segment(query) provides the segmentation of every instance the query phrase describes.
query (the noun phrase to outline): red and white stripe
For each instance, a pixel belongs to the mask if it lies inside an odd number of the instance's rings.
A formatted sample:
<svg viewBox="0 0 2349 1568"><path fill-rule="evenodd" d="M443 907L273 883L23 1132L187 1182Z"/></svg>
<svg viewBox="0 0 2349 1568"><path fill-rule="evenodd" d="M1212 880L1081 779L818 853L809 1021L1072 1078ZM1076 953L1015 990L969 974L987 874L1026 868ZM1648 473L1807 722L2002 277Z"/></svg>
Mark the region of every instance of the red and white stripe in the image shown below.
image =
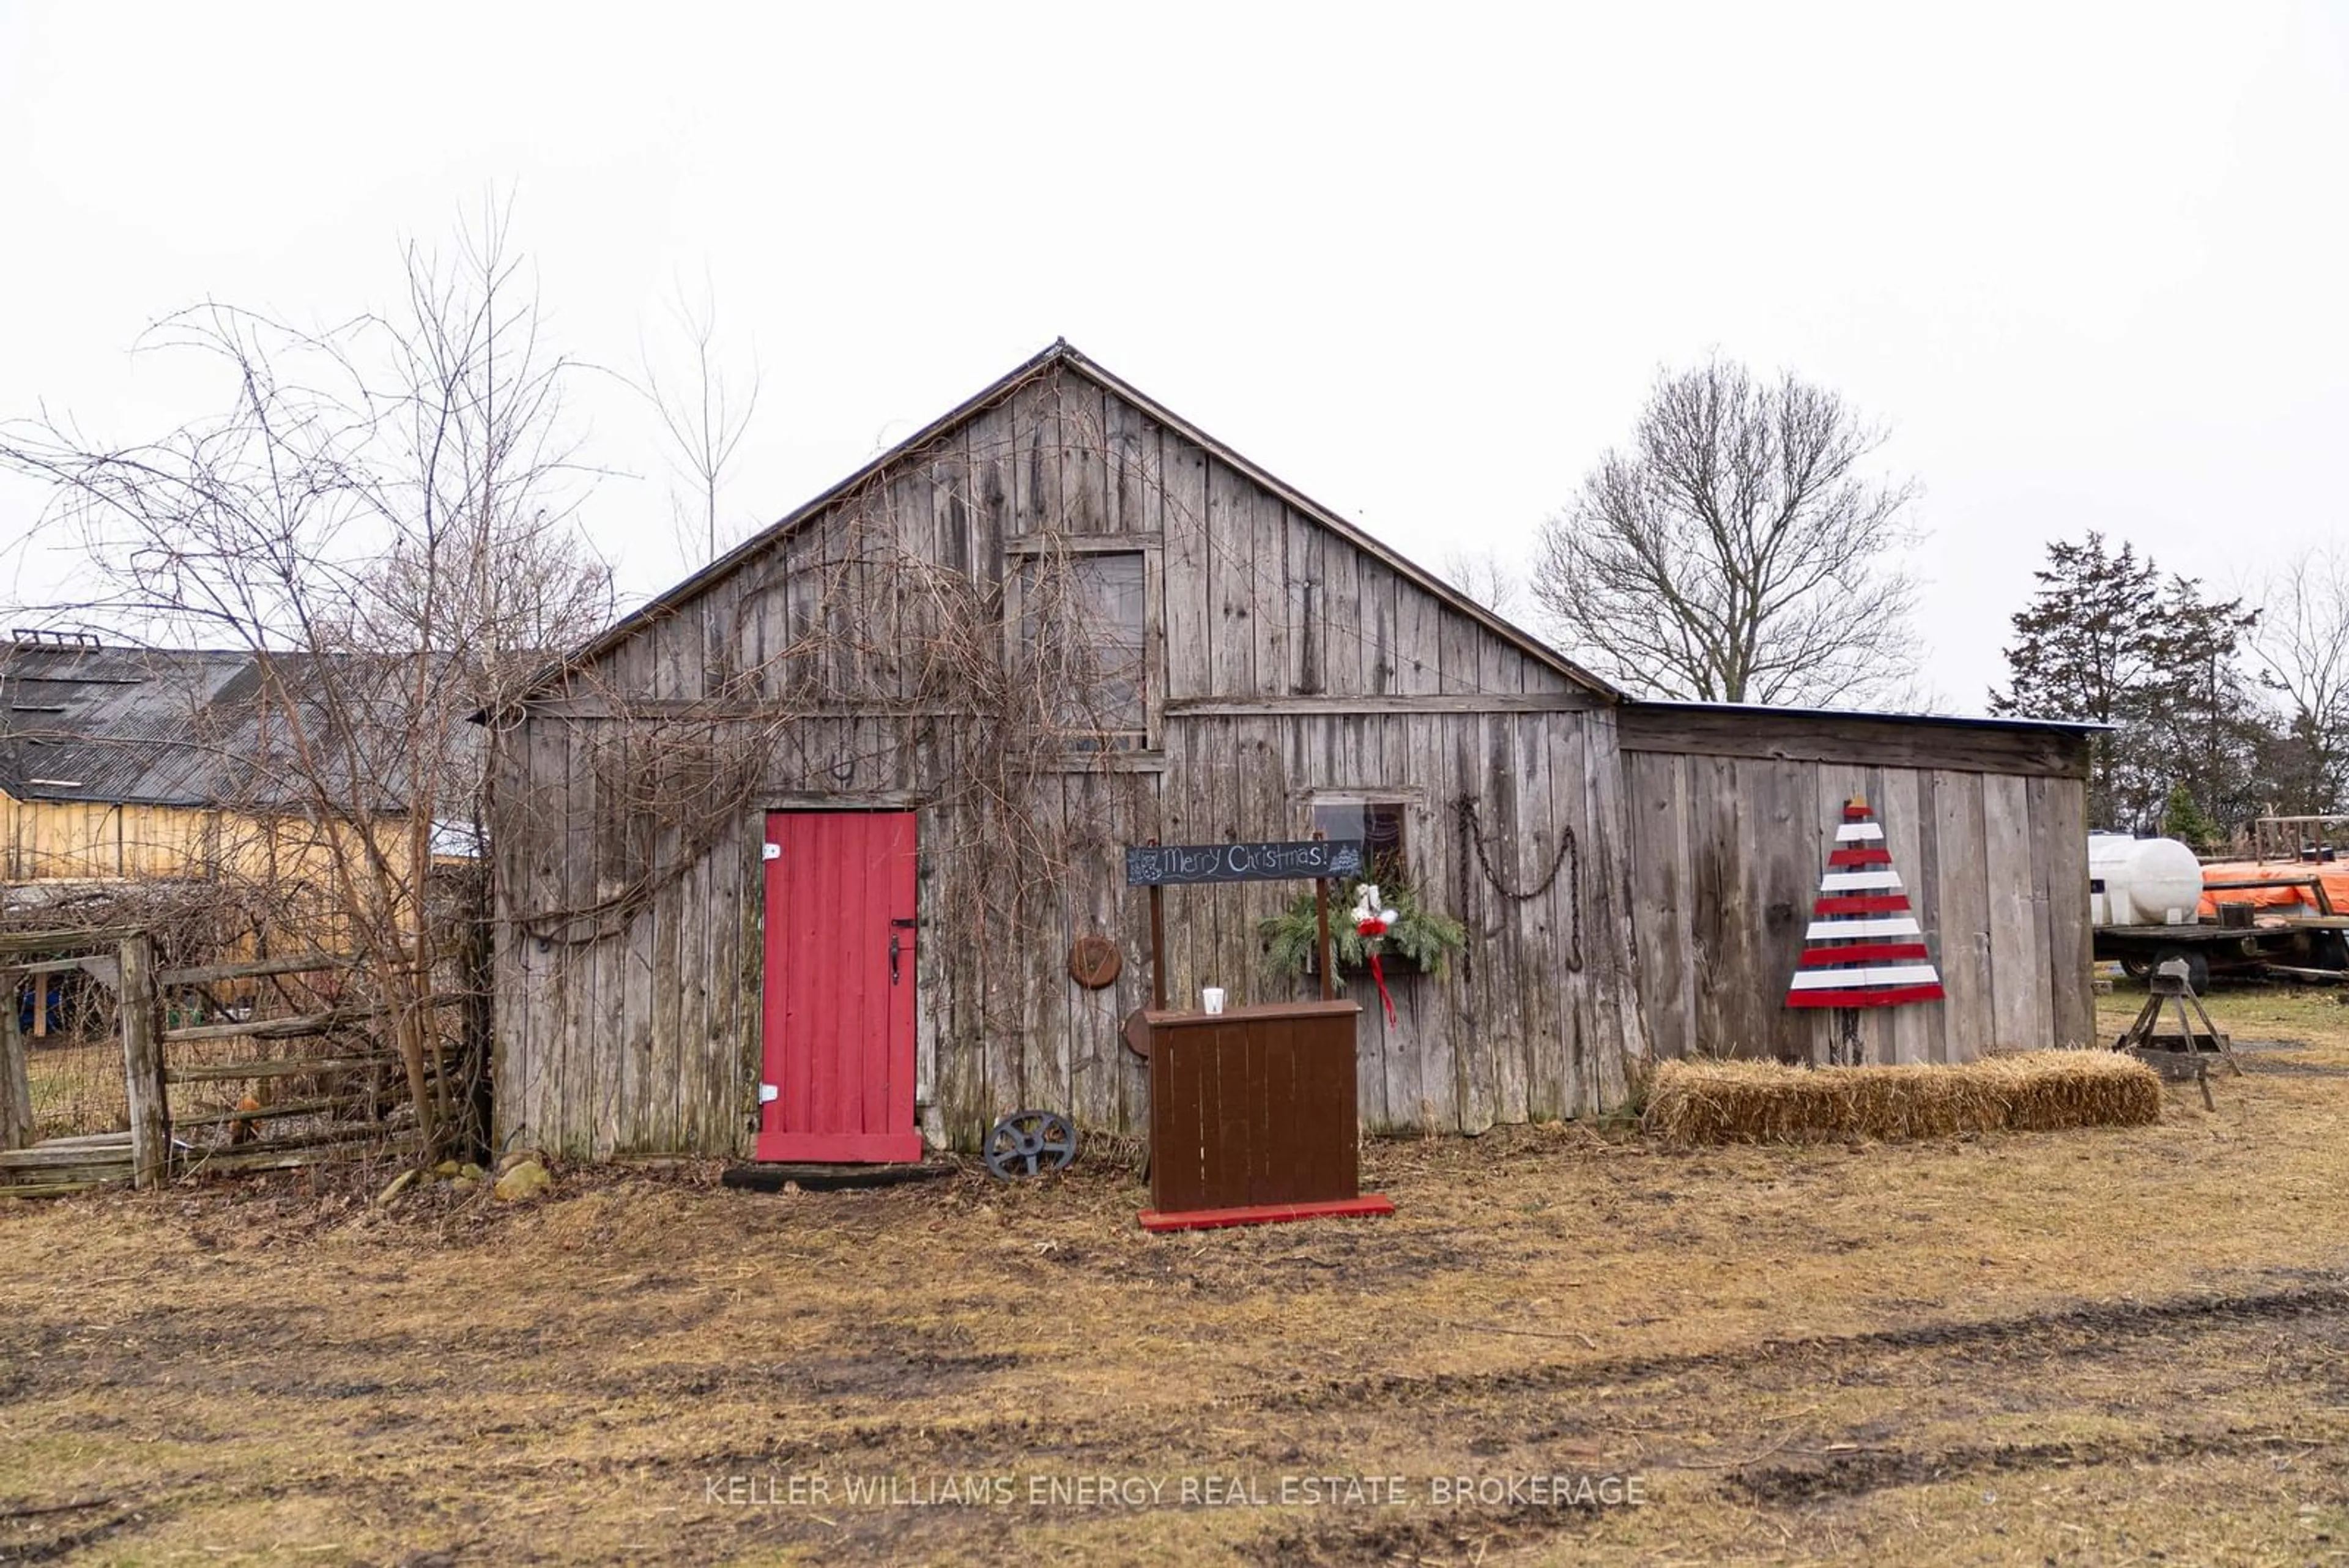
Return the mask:
<svg viewBox="0 0 2349 1568"><path fill-rule="evenodd" d="M1847 804L1806 935L1806 944L1785 999L1788 1007L1846 1008L1895 1005L1943 999L1945 993L1878 824L1862 801Z"/></svg>

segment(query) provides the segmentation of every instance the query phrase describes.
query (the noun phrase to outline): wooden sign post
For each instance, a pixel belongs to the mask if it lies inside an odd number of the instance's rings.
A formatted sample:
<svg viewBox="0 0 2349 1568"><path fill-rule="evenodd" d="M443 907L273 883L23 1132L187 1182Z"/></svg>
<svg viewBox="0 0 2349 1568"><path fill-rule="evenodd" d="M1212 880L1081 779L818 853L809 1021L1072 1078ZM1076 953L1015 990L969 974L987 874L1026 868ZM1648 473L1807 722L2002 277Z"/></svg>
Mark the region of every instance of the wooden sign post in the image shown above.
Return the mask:
<svg viewBox="0 0 2349 1568"><path fill-rule="evenodd" d="M1167 1005L1164 976L1164 887L1309 877L1315 881L1319 964L1324 1000L1335 997L1328 916L1328 886L1332 878L1361 876L1365 864L1365 844L1360 839L1331 840L1318 834L1311 839L1197 846L1163 846L1154 841L1125 850L1128 886L1146 886L1150 891L1153 1010L1164 1011Z"/></svg>
<svg viewBox="0 0 2349 1568"><path fill-rule="evenodd" d="M1323 877L1315 878L1317 940L1317 963L1323 1000L1334 1000L1334 964L1330 938L1328 898L1330 878Z"/></svg>

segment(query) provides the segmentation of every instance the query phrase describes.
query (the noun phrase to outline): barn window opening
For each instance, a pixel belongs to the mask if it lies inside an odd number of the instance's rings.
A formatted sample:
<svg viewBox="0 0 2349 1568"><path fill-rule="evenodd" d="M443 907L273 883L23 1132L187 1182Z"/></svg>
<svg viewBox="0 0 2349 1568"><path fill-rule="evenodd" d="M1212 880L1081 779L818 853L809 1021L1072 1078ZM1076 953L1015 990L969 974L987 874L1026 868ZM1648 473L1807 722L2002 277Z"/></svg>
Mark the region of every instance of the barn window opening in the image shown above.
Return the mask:
<svg viewBox="0 0 2349 1568"><path fill-rule="evenodd" d="M1020 563L1020 638L1029 674L1038 681L1050 720L1074 747L1136 747L1145 743L1147 705L1146 635L1146 562L1143 552L1032 556Z"/></svg>
<svg viewBox="0 0 2349 1568"><path fill-rule="evenodd" d="M1381 800L1356 797L1334 798L1317 798L1312 806L1312 829L1332 839L1361 838L1364 843L1368 879L1383 885L1408 886L1410 881L1407 850L1407 803L1398 800Z"/></svg>

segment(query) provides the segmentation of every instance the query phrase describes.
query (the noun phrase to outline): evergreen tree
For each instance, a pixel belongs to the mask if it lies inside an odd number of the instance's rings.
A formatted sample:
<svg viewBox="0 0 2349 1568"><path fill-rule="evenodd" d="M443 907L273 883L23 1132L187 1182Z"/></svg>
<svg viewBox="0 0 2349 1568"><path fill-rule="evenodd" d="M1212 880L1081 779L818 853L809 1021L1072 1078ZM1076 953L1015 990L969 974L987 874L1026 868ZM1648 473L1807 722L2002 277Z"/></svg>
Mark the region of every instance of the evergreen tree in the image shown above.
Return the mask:
<svg viewBox="0 0 2349 1568"><path fill-rule="evenodd" d="M2218 824L2203 812L2196 802L2189 786L2182 782L2173 787L2165 804L2160 827L2161 836L2179 840L2199 852L2208 852L2216 849L2223 840L2224 836Z"/></svg>
<svg viewBox="0 0 2349 1568"><path fill-rule="evenodd" d="M2242 673L2238 651L2256 616L2236 600L2205 600L2198 582L2178 576L2164 581L2155 563L2126 543L2111 551L2101 535L2091 531L2083 543L2052 542L2031 603L2012 618L2017 640L2004 650L2011 678L2005 691L1991 692L1990 710L1995 714L2086 721L2113 726L2093 740L2087 805L2092 825L2136 833L2159 830L2174 789L2182 788L2210 837L2220 838L2260 811L2260 765L2273 747L2268 721Z"/></svg>
<svg viewBox="0 0 2349 1568"><path fill-rule="evenodd" d="M2240 656L2244 639L2258 618L2238 600L2207 601L2192 579L2173 576L2164 592L2159 616L2148 637L2148 662L2155 675L2145 691L2140 719L2151 769L2186 791L2209 829L2209 847L2220 849L2230 832L2246 829L2272 792L2261 775L2261 763L2272 750L2273 721L2246 674Z"/></svg>

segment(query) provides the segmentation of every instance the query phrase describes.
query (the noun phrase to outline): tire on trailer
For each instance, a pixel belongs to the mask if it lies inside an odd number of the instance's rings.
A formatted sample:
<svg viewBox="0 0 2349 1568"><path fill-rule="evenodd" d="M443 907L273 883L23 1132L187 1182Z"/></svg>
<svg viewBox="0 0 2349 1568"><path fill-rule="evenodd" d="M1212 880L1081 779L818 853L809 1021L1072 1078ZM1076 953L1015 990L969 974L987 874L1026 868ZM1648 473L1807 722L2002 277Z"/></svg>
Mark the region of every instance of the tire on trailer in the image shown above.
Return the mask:
<svg viewBox="0 0 2349 1568"><path fill-rule="evenodd" d="M2140 954L2127 954L2117 960L2125 974L2131 979L2140 981L2147 979L2153 971L2154 960Z"/></svg>
<svg viewBox="0 0 2349 1568"><path fill-rule="evenodd" d="M2174 960L2181 961L2187 965L2189 988L2197 995L2207 993L2210 983L2210 970L2207 955L2198 949L2174 945L2158 949L2153 961L2155 967Z"/></svg>

